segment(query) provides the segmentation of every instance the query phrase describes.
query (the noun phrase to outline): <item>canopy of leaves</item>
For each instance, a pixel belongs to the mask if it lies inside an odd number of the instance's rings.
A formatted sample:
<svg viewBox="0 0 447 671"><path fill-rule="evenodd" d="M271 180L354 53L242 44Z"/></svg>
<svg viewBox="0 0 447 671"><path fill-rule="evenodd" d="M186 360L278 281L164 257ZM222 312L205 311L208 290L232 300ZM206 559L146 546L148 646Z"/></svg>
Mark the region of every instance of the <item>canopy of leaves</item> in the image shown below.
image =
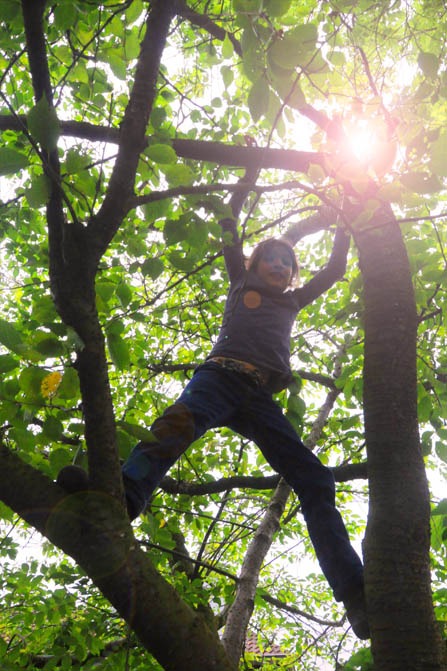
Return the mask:
<svg viewBox="0 0 447 671"><path fill-rule="evenodd" d="M119 458L124 461L137 440L144 438L153 418L171 403L217 337L227 288L218 220L228 214L228 199L249 160L220 155L222 144L245 150L268 149L255 154L259 173L242 210L241 230L247 252L262 236L283 234L323 202L337 204L345 183L374 210L377 199L391 201L400 218L411 265L419 319L418 362L419 416L424 454L434 482L433 543L434 600L439 621L447 619L447 509L439 494L447 473L446 226L447 132L447 13L444 1L376 2L369 0L197 0L177 3L156 79L156 90L137 167L132 199L125 204L126 214L97 263L96 307L105 338ZM36 98L26 49L22 5L18 0L3 0L0 21L0 242L2 306L0 321L0 430L3 443L28 464L53 480L65 464L88 465L81 389L74 363L83 343L75 329L58 315L50 288L47 207L51 190L46 158L57 146L67 234L92 222L106 200L150 4L142 0L96 2L55 0L44 11L45 44L54 102ZM234 595L241 564L272 496L271 470L253 445L223 429L196 442L169 475L134 530L154 565L187 603L221 622ZM3 570L1 586L0 651L4 668L155 669L162 668L137 642L81 572L47 544L34 559L15 559L25 536L11 533L17 518L1 503ZM308 438L329 389L338 392L329 418L314 448L323 462L341 469L365 461L362 415L363 293L354 247L345 280L300 315L292 336L292 363L297 383L277 397L303 437ZM317 657L347 669L369 669L370 653L364 650L349 662L355 643L342 616L317 568L296 496L288 499L281 525L263 565L250 626L265 650L279 640L285 653L284 668L314 669ZM359 549L366 516L365 480L340 483L337 502ZM303 283L329 259L332 233L315 231L297 246ZM371 152L354 156L348 142L351 133L372 126ZM379 187L368 202L368 179ZM272 157L278 149L286 151L279 166Z"/></svg>

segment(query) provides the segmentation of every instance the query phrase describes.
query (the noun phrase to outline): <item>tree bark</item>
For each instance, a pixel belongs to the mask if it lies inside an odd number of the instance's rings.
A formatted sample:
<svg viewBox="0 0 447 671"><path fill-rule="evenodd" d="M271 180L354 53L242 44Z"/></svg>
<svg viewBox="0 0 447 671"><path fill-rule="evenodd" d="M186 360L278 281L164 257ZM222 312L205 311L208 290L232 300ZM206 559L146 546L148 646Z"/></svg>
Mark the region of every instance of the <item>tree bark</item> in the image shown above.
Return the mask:
<svg viewBox="0 0 447 671"><path fill-rule="evenodd" d="M76 561L134 631L146 649L152 653L166 671L196 671L202 669L213 671L235 671L221 644L216 630L210 628L202 615L188 606L169 583L156 571L147 555L136 542L122 506L112 498L99 491L80 492L69 496L47 477L20 459L0 443L0 486L3 501L37 530Z"/></svg>
<svg viewBox="0 0 447 671"><path fill-rule="evenodd" d="M366 589L372 636L372 649L376 671L425 671L443 668L441 636L434 618L430 586L430 519L429 492L419 440L417 412L416 354L417 316L409 263L401 232L389 205L382 205L368 223L354 222L354 232L364 284L364 316L365 338L364 367L364 411L370 493L370 503L366 536L364 546Z"/></svg>

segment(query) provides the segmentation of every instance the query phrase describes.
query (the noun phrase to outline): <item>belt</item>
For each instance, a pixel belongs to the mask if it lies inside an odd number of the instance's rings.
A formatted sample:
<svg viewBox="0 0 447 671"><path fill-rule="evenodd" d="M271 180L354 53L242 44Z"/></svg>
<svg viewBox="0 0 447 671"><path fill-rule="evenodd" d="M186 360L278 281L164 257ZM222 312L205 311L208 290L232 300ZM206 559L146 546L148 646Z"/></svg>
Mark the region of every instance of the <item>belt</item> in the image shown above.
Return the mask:
<svg viewBox="0 0 447 671"><path fill-rule="evenodd" d="M252 364L228 357L217 357L209 357L207 360L218 364L223 368L247 375L259 386L265 385L269 379L269 374L261 370Z"/></svg>

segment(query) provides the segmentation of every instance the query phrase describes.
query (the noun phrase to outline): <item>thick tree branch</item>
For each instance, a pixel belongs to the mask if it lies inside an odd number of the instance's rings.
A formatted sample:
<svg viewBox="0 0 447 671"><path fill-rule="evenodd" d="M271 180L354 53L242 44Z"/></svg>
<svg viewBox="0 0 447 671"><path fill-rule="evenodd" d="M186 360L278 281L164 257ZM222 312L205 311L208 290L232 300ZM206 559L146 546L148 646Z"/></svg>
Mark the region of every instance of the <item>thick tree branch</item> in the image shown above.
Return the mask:
<svg viewBox="0 0 447 671"><path fill-rule="evenodd" d="M383 660L382 668L390 668L397 663L402 667L414 668L413 652L423 640L432 657L427 656L424 668L439 668L439 629L435 624L430 588L430 498L418 432L416 352L417 314L409 260L401 232L389 205L384 205L375 212L372 221L354 231L364 283L365 318L364 393L365 434L367 447L370 503L364 548L365 564L365 580L374 654ZM401 640L407 640L404 658ZM411 594L411 607L404 596Z"/></svg>
<svg viewBox="0 0 447 671"><path fill-rule="evenodd" d="M47 217L49 236L49 268L51 288L57 310L66 324L74 327L85 345L78 354L76 367L79 375L84 410L86 442L89 447L89 461L93 484L113 493L116 498L123 499L121 483L119 476L119 463L115 443L115 427L103 338L96 309L94 284L97 265L92 255L92 247L86 236L86 229L77 222L67 225L64 220L62 191L60 184L60 167L57 149L49 151L43 146L40 154L44 170L51 183L50 197L47 206ZM50 108L54 105L43 26L43 13L46 3L23 0L22 7L27 43L27 49L36 100L45 98Z"/></svg>
<svg viewBox="0 0 447 671"><path fill-rule="evenodd" d="M255 594L262 562L271 545L273 536L279 528L281 516L284 510L291 490L288 484L282 478L278 484L267 510L252 540L245 556L239 577L235 599L228 612L225 629L222 639L223 644L231 660L236 665L241 657L248 624L253 611Z"/></svg>
<svg viewBox="0 0 447 671"><path fill-rule="evenodd" d="M69 496L57 485L39 471L24 462L6 447L0 443L0 486L3 501L43 535L69 555L79 564L124 620L128 622L147 650L153 654L166 671L195 671L199 668L222 671L234 671L224 652L216 631L211 630L200 615L183 602L175 590L157 572L134 538L124 510L115 500L98 491L82 492ZM189 656L184 651L192 651Z"/></svg>
<svg viewBox="0 0 447 671"><path fill-rule="evenodd" d="M175 13L176 3L153 0L146 24L146 31L143 40L129 100L122 122L119 137L119 149L107 190L107 194L98 213L91 223L89 229L93 235L98 259L103 254L122 222L128 211L128 201L133 192L136 172L140 155L145 146L145 133L156 93L156 84L162 55L171 21Z"/></svg>
<svg viewBox="0 0 447 671"><path fill-rule="evenodd" d="M26 47L36 104L42 99L46 100L49 108L53 108L53 95L49 68L46 51L46 46L43 22L43 17L46 4L46 0L22 0L22 10L26 39ZM64 275L63 250L63 234L64 220L62 191L60 185L60 166L57 148L47 152L47 147L42 147L40 155L45 173L51 185L50 196L47 206L47 216L49 247L49 263L50 279L54 290L57 284L57 279ZM16 120L21 124L22 118Z"/></svg>

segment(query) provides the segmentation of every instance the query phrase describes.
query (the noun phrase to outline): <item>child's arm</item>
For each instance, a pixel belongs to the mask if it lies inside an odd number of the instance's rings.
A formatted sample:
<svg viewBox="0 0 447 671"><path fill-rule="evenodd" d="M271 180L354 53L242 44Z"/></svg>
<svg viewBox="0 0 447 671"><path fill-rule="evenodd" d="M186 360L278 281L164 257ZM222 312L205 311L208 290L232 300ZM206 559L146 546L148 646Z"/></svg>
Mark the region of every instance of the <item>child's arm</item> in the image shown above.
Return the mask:
<svg viewBox="0 0 447 671"><path fill-rule="evenodd" d="M230 234L225 237L230 237L230 241L224 246L223 251L227 271L230 281L234 281L237 277L245 271L245 266L241 239L238 234L237 227L237 221L244 202L250 189L246 190L234 191L229 202L233 216L232 218L226 218L219 221L223 235ZM256 179L258 171L255 167L248 167L243 178L239 182L254 183Z"/></svg>
<svg viewBox="0 0 447 671"><path fill-rule="evenodd" d="M347 255L350 244L350 236L340 227L338 227L335 234L334 243L331 255L327 265L320 271L306 284L302 287L296 290L299 301L300 308L310 303L327 290L338 280L342 278L346 270Z"/></svg>
<svg viewBox="0 0 447 671"><path fill-rule="evenodd" d="M223 235L228 234L231 236L231 244L226 243L223 249L225 264L230 281L236 280L238 276L244 272L245 268L242 246L237 230L236 219L226 218L219 221Z"/></svg>

